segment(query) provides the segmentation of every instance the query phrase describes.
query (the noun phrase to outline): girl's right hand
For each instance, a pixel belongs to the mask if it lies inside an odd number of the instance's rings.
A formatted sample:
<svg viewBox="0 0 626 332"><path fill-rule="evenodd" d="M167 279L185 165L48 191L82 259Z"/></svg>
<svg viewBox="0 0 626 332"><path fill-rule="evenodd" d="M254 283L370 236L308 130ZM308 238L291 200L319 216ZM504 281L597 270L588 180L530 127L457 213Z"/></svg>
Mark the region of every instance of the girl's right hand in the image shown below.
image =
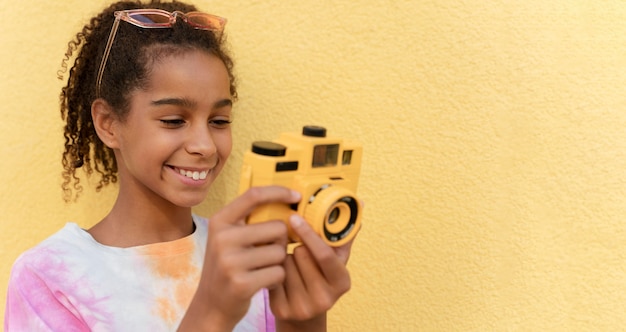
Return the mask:
<svg viewBox="0 0 626 332"><path fill-rule="evenodd" d="M246 226L245 219L256 207L270 203L281 203L292 204L300 201L300 194L287 188L276 186L251 188L214 215L210 220L206 253L201 277L198 288L188 310L181 323L178 331L197 330L202 325L207 331L220 330L231 331L247 312L252 296L263 288L271 288L282 283L285 277L285 272L282 264L286 258L287 228L283 221L270 221Z"/></svg>

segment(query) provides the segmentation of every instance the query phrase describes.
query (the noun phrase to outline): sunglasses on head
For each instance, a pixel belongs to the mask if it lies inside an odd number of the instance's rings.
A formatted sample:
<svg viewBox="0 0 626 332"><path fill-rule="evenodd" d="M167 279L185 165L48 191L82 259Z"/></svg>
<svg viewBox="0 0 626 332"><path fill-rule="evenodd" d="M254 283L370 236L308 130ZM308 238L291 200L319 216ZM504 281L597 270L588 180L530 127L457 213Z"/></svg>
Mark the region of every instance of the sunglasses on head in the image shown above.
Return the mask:
<svg viewBox="0 0 626 332"><path fill-rule="evenodd" d="M115 11L115 20L108 38L104 53L99 68L96 84L96 92L98 99L101 95L100 94L102 79L113 41L118 30L119 24L122 20L142 28L169 28L173 26L179 18L194 28L202 30L208 30L214 32L217 38L220 38L227 20L224 18L209 14L200 12L195 12L183 13L179 11L170 12L158 9L137 9L133 10Z"/></svg>

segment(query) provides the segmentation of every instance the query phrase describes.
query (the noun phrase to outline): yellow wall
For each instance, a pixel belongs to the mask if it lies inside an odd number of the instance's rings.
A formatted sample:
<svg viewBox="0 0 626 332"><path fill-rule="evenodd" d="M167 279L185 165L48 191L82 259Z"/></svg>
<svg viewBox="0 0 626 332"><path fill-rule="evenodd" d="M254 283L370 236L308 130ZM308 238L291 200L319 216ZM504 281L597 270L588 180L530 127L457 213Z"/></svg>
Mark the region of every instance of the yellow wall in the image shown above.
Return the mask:
<svg viewBox="0 0 626 332"><path fill-rule="evenodd" d="M346 0L258 1L199 1L200 8L230 18L227 29L237 63L241 98L237 106L235 153L207 202L197 210L206 215L235 196L242 153L254 139L267 139L309 123L325 125L331 134L361 139L365 152L359 195L367 202L364 224L350 262L354 286L330 314L330 331L512 331L617 330L626 324L626 99L626 2L618 0L590 1L581 0L473 1ZM87 227L105 214L114 197L112 189L98 196L90 191L75 204L66 205L61 200L60 179L61 123L56 102L61 83L55 79L66 44L83 22L107 1L55 0L0 1L1 120L0 127L2 170L0 174L0 297L4 297L10 266L17 255L72 220Z"/></svg>

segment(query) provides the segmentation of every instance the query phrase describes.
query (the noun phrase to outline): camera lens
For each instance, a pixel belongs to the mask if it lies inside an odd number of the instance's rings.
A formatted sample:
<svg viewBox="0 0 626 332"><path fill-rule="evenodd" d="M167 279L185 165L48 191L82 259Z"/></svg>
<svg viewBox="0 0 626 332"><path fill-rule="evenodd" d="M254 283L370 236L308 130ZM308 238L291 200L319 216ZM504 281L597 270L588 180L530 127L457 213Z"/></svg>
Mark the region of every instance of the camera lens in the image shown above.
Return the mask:
<svg viewBox="0 0 626 332"><path fill-rule="evenodd" d="M341 240L353 233L355 224L358 216L358 208L357 201L353 198L349 196L344 196L335 201L329 209L324 222L324 236L331 242L336 242Z"/></svg>
<svg viewBox="0 0 626 332"><path fill-rule="evenodd" d="M309 201L304 210L305 219L309 222L326 243L334 247L340 246L348 242L355 236L356 232L360 227L360 207L357 200L353 195L350 190L344 187L328 185L322 187L310 197Z"/></svg>
<svg viewBox="0 0 626 332"><path fill-rule="evenodd" d="M330 213L328 219L328 224L332 224L336 222L339 218L340 214L340 209L337 207L335 207Z"/></svg>

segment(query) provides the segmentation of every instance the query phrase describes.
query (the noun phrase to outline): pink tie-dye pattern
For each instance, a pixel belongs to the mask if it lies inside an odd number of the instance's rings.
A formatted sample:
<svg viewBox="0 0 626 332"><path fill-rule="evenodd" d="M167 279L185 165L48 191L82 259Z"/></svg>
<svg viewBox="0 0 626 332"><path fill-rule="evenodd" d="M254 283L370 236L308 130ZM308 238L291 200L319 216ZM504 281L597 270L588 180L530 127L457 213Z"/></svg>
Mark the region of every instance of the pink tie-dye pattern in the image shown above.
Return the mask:
<svg viewBox="0 0 626 332"><path fill-rule="evenodd" d="M269 294L267 290L263 290L263 292L262 292L265 305L265 330L268 331L274 331L276 330L275 323L275 319L272 312L271 312L269 300Z"/></svg>
<svg viewBox="0 0 626 332"><path fill-rule="evenodd" d="M174 330L184 313L192 292L197 286L206 244L207 220L194 216L198 231L191 237L168 243L125 249L102 246L74 224L69 224L62 230L38 246L24 253L15 263L10 279L5 316L5 331L99 331L144 330L163 331ZM253 297L249 312L236 327L234 331L275 331L275 323L269 307L267 290L263 290ZM176 304L167 316L153 308L159 299L169 304ZM176 265L162 263L170 259L178 259Z"/></svg>
<svg viewBox="0 0 626 332"><path fill-rule="evenodd" d="M92 286L81 280L76 280L75 277L62 260L58 259L61 254L53 250L44 248L40 250L33 250L16 262L12 274L7 296L7 307L5 315L5 331L90 331L92 327L96 327L100 321L105 321L109 318L105 311L99 312L95 310L83 311L81 307L97 308L106 298L99 299L91 292ZM74 285L75 293L70 297L61 290L69 283Z"/></svg>

